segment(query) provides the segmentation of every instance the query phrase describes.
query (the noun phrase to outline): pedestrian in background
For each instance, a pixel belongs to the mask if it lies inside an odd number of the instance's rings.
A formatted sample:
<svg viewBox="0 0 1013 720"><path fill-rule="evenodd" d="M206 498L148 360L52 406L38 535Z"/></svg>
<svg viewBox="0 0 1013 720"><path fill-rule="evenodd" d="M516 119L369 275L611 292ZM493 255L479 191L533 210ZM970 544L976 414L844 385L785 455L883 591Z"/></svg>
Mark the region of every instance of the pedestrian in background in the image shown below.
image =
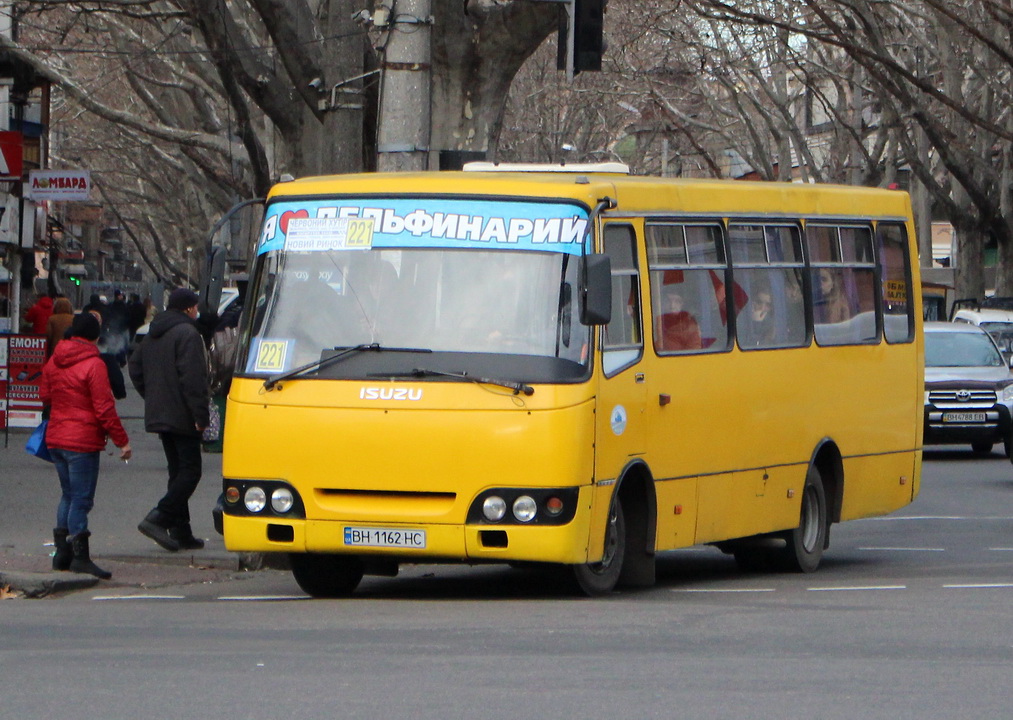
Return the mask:
<svg viewBox="0 0 1013 720"><path fill-rule="evenodd" d="M48 319L52 315L54 306L53 299L47 295L40 295L36 302L26 311L25 320L31 324L31 333L37 335L45 335Z"/></svg>
<svg viewBox="0 0 1013 720"><path fill-rule="evenodd" d="M196 489L202 474L201 435L209 423L209 378L205 344L196 326L198 297L191 289L179 288L170 293L167 309L152 319L148 333L129 358L128 372L135 388L145 401L145 430L160 435L168 466L167 492L137 527L139 531L167 550L202 549L205 541L194 537L190 523L189 500Z"/></svg>
<svg viewBox="0 0 1013 720"><path fill-rule="evenodd" d="M52 314L47 322L46 333L47 338L46 353L46 358L51 357L59 341L64 338L74 319L73 308L68 298L60 297L55 300Z"/></svg>
<svg viewBox="0 0 1013 720"><path fill-rule="evenodd" d="M50 412L46 441L58 475L62 491L53 532L56 552L53 558L53 569L85 573L104 579L111 579L111 573L98 567L90 558L88 514L93 507L98 478L100 455L109 437L120 450L120 458L126 462L132 454L128 436L117 414L104 362L100 359L97 344L101 329L98 321L89 312L83 312L73 318L67 338L58 342L55 351L44 367L39 389L41 399Z"/></svg>

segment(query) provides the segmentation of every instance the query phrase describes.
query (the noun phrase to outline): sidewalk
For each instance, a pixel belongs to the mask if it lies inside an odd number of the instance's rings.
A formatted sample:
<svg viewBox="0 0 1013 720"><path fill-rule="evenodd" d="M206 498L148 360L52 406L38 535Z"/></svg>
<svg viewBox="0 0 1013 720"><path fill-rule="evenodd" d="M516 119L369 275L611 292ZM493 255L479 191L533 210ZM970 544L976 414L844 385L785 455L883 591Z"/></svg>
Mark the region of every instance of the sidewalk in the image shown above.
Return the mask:
<svg viewBox="0 0 1013 720"><path fill-rule="evenodd" d="M194 535L208 541L203 551L167 552L137 531L136 526L164 493L167 478L165 459L158 436L143 432L143 400L129 387L127 398L118 401L117 407L133 449L133 458L125 465L116 455L103 454L94 508L89 515L91 554L98 565L114 573L112 580L102 581L102 587L151 587L214 581L241 570L240 555L225 551L222 537L214 530L211 511L221 491L221 454L203 454L203 478L190 503ZM30 429L10 429L8 446L4 447L0 432L0 597L12 592L31 597L92 586L100 582L93 576L51 571L52 533L60 490L54 466L27 454L24 449Z"/></svg>

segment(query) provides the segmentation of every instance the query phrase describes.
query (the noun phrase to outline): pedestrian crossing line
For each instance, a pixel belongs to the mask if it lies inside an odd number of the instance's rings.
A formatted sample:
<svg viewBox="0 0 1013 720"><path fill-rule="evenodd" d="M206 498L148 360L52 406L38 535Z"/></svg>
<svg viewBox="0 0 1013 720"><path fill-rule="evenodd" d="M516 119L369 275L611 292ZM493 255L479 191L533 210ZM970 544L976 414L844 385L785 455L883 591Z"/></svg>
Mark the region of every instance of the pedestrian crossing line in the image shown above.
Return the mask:
<svg viewBox="0 0 1013 720"><path fill-rule="evenodd" d="M150 594L146 595L115 595L95 596L91 598L94 601L138 600L183 600L187 597L183 595L157 595Z"/></svg>

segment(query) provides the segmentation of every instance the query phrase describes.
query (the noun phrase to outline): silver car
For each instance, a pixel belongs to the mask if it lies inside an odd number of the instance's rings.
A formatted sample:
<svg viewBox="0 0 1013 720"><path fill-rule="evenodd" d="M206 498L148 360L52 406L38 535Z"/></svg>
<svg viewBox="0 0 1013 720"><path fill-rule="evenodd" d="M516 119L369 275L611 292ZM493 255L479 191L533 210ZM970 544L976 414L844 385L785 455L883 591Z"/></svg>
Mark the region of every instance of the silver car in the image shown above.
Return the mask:
<svg viewBox="0 0 1013 720"><path fill-rule="evenodd" d="M979 327L963 323L929 322L924 324L926 361L925 376L926 392L925 397L924 444L970 444L976 453L990 453L994 443L1002 441L1007 457L1011 447L1011 420L1013 405L1013 376L1007 363L992 337Z"/></svg>

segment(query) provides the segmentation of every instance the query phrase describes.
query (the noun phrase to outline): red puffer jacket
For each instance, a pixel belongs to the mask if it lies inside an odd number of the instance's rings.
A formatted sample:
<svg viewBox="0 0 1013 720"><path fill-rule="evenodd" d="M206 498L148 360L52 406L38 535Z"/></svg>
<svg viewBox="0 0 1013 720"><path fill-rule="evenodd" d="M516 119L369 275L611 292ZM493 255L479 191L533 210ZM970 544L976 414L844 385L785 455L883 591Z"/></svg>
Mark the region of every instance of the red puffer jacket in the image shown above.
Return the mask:
<svg viewBox="0 0 1013 720"><path fill-rule="evenodd" d="M110 436L116 446L121 447L130 442L117 414L105 364L94 344L75 338L59 341L53 355L44 367L40 385L41 400L51 407L46 439L48 447L79 452L92 452L102 450L106 443L106 437Z"/></svg>

